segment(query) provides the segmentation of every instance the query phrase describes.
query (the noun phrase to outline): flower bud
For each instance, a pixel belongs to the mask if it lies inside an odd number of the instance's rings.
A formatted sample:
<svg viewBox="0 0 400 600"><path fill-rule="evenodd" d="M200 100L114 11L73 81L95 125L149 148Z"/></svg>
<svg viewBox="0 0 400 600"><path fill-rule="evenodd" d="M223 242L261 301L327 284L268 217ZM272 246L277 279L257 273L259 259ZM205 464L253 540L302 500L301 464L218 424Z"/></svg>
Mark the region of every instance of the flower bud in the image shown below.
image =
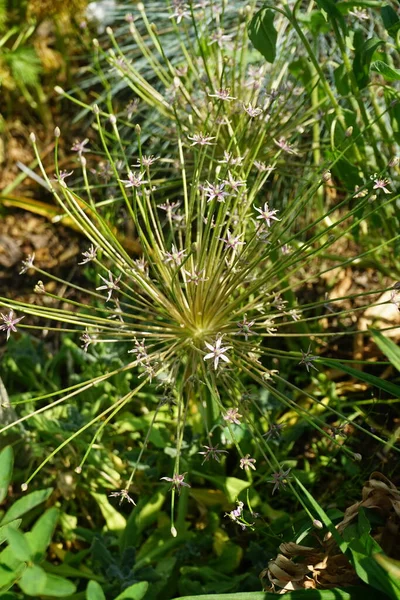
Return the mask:
<svg viewBox="0 0 400 600"><path fill-rule="evenodd" d="M171 533L173 537L177 537L177 531L175 527L173 525L171 528Z"/></svg>
<svg viewBox="0 0 400 600"><path fill-rule="evenodd" d="M141 133L141 128L139 124L136 124L135 127L135 131L137 135L140 135Z"/></svg>
<svg viewBox="0 0 400 600"><path fill-rule="evenodd" d="M321 521L316 519L314 519L313 522L313 526L318 529L322 529L323 527L323 525Z"/></svg>
<svg viewBox="0 0 400 600"><path fill-rule="evenodd" d="M114 35L113 34L113 31L111 27L107 27L106 29L106 33L110 36Z"/></svg>
<svg viewBox="0 0 400 600"><path fill-rule="evenodd" d="M358 462L362 461L362 455L358 453L354 453L353 456L354 460Z"/></svg>
<svg viewBox="0 0 400 600"><path fill-rule="evenodd" d="M110 123L113 125L115 125L117 121L116 117L114 116L116 115L110 115L109 118Z"/></svg>
<svg viewBox="0 0 400 600"><path fill-rule="evenodd" d="M65 93L63 88L57 85L57 86L54 87L54 91L58 94L63 95Z"/></svg>
<svg viewBox="0 0 400 600"><path fill-rule="evenodd" d="M81 474L82 470L82 468L83 467L79 466L74 469L75 473L80 474Z"/></svg>
<svg viewBox="0 0 400 600"><path fill-rule="evenodd" d="M21 491L25 492L25 490L26 492L28 488L28 484L27 483L23 483L22 485L21 483Z"/></svg>
<svg viewBox="0 0 400 600"><path fill-rule="evenodd" d="M61 134L60 129L57 125L54 130L54 134L56 138L59 138Z"/></svg>
<svg viewBox="0 0 400 600"><path fill-rule="evenodd" d="M347 128L345 132L345 136L348 138L352 136L353 132L353 126L351 126Z"/></svg>
<svg viewBox="0 0 400 600"><path fill-rule="evenodd" d="M93 46L96 48L100 47L99 46L99 42L98 39L94 38L92 41Z"/></svg>
<svg viewBox="0 0 400 600"><path fill-rule="evenodd" d="M93 112L95 115L99 115L100 111L98 105L96 104L94 104L92 108Z"/></svg>
<svg viewBox="0 0 400 600"><path fill-rule="evenodd" d="M398 156L393 156L395 157L392 157L388 164L389 167L397 167L399 164L400 160Z"/></svg>
<svg viewBox="0 0 400 600"><path fill-rule="evenodd" d="M32 143L36 143L36 137L35 133L31 132L29 136Z"/></svg>

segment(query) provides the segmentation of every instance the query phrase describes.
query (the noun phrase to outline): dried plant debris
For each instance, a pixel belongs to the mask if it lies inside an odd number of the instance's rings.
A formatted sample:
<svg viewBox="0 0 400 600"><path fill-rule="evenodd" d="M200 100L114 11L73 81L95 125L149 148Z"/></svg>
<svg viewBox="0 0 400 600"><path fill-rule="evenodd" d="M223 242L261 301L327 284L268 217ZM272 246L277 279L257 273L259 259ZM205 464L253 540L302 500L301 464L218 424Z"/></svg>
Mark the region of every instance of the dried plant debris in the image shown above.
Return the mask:
<svg viewBox="0 0 400 600"><path fill-rule="evenodd" d="M346 556L341 551L329 531L322 540L315 536L319 545L315 547L304 546L291 542L281 544L279 548L280 552L276 558L270 561L268 566L261 574L261 578L265 583L265 589L280 594L284 594L290 591L302 589L324 589L354 585L362 583ZM400 491L392 482L379 472L373 472L362 490L362 500L346 509L343 520L336 526L337 531L341 534L352 524L357 520L361 508L370 509L377 512L383 524L372 527L371 535L389 557L398 559L400 554Z"/></svg>

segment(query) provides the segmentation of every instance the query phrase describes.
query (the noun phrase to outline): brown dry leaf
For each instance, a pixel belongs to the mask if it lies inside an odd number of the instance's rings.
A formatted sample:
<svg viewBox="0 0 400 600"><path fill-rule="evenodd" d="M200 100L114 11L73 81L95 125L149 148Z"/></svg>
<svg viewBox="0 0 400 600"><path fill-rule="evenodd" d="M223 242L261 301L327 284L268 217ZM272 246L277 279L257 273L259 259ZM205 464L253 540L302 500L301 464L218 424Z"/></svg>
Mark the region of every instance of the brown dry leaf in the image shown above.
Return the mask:
<svg viewBox="0 0 400 600"><path fill-rule="evenodd" d="M332 535L328 533L322 541L318 539L319 547L315 548L301 545L292 542L280 544L280 553L275 559L269 562L268 567L260 575L261 579L268 579L270 584L266 589L281 594L298 589L327 589L339 586L357 585L361 582L345 555L340 551ZM392 482L379 472L373 472L362 490L362 500L347 508L342 521L335 528L341 533L357 518L361 507L376 510L384 521L384 526L373 528L371 534L389 557L396 558L400 551L400 492Z"/></svg>

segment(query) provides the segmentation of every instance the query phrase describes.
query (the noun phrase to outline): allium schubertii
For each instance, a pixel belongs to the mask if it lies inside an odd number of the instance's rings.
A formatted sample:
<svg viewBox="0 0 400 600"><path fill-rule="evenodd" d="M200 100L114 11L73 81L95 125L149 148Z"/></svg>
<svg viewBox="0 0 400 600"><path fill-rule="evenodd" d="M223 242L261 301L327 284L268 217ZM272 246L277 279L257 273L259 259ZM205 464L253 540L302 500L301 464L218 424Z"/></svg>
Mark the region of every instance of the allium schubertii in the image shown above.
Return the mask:
<svg viewBox="0 0 400 600"><path fill-rule="evenodd" d="M299 306L294 292L316 277L315 260L332 244L358 223L356 216L351 226L346 219L356 214L353 208L344 217L332 210L328 219L307 223L301 215L325 180L312 174L302 187L294 181L290 201L283 210L273 189L279 182L274 167L294 150L283 137L269 140L270 165L259 162L260 143L243 148L247 126L254 132L253 119L266 124L270 118L248 100L258 96L258 88L247 90L241 106L230 115L225 107L237 99L240 87L231 94L221 72L201 109L203 131L192 129L186 114L184 127L177 118L175 164L179 172L180 191L171 188L165 165L171 163L171 157L152 156L143 141L140 126L131 127L138 150L134 157L127 154L119 118L93 106L102 156L107 162L107 177L118 191L126 216L131 220L141 248L140 258L128 251L98 203L98 192L87 167L91 150L87 139L74 145L84 186L78 194L58 166L59 129L55 136L56 175L49 177L42 164L34 134L31 138L43 176L56 201L89 241L79 263L81 269L92 268L97 274L97 283L84 288L38 269L32 256L25 261L21 271L34 270L40 278L34 290L52 300L46 306L2 299L1 329L8 337L26 326L27 316L52 321L58 332L78 332L83 350L89 353L96 344L129 344L120 372L136 371L135 386L124 396L113 401L96 419L97 429L88 449L75 470L79 473L99 435L121 410L129 405L141 390L151 389L158 399L151 427L164 411L173 412L176 428L173 438L176 448L172 472L161 479L170 483L172 502L172 534L177 534L174 522L174 496L191 485L189 458L185 456L184 433L188 414L197 414L202 425L202 468L206 470L211 461L224 462L229 451L236 452L241 475L252 481L263 464L265 489L273 493L286 485L297 495L287 467L276 459L276 449L284 424L276 424L248 390L250 385L265 390L269 397L314 426L324 436L353 457L352 452L324 429L327 417L345 422L346 417L327 404L323 414L313 413L296 402L297 385L280 376L279 363L282 358L302 366L308 378L318 375L319 350L312 327L322 319L338 318L338 312L321 311L321 301ZM110 371L95 379L49 395L34 411L20 416L18 423L74 398L99 381L105 381L116 373ZM137 466L145 454L150 435L141 441L140 455L124 489L111 495L135 504L132 494ZM237 434L238 428L245 428L257 442L256 455L242 450ZM62 296L46 290L46 283L52 279L65 291ZM88 428L86 424L61 443L60 449ZM313 407L322 401L305 390L301 391ZM237 522L244 504L238 500L238 508L227 515ZM57 450L44 459L25 484L53 457ZM297 349L287 349L286 336L296 340ZM368 202L368 193L358 201L357 210ZM338 265L324 261L325 274ZM253 526L242 518L241 527Z"/></svg>

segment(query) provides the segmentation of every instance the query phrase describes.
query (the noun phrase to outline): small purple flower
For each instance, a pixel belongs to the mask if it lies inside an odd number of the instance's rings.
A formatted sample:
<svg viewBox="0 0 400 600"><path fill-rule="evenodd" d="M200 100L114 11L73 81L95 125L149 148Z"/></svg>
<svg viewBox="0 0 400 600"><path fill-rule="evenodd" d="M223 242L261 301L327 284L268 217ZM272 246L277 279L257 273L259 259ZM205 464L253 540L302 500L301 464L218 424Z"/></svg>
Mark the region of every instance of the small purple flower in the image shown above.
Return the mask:
<svg viewBox="0 0 400 600"><path fill-rule="evenodd" d="M255 118L261 115L263 111L262 109L258 107L254 107L250 104L249 103L247 107L244 103L243 106L243 108L246 113L251 117L249 118Z"/></svg>
<svg viewBox="0 0 400 600"><path fill-rule="evenodd" d="M120 182L123 183L125 188L138 188L147 183L149 182L147 181L143 181L144 173L140 173L128 171L127 175L128 179L127 180L123 180L119 179Z"/></svg>
<svg viewBox="0 0 400 600"><path fill-rule="evenodd" d="M310 345L306 353L302 350L301 351L302 355L302 359L301 360L298 364L304 364L308 372L310 371L310 367L317 371L319 370L312 364L314 360L318 359L318 356L313 356L311 353L311 345Z"/></svg>
<svg viewBox="0 0 400 600"><path fill-rule="evenodd" d="M88 250L83 252L82 255L85 258L80 262L77 264L81 265L85 264L95 259L96 259L97 251L99 249L92 244L91 245Z"/></svg>
<svg viewBox="0 0 400 600"><path fill-rule="evenodd" d="M244 245L245 245L246 242L239 241L243 234L237 235L239 236L234 236L231 234L229 228L227 231L227 237L225 238L218 238L219 240L224 242L226 246L227 249L231 249L235 250L237 246Z"/></svg>
<svg viewBox="0 0 400 600"><path fill-rule="evenodd" d="M107 300L105 301L110 301L112 294L113 290L118 290L120 289L118 285L119 281L120 281L121 275L114 279L114 278L111 272L109 270L108 274L109 278L108 280L103 277L100 274L100 277L104 283L105 285L100 286L96 288L97 291L104 290L108 290Z"/></svg>
<svg viewBox="0 0 400 600"><path fill-rule="evenodd" d="M244 335L245 336L245 340L247 341L249 335L253 335L253 332L251 332L251 327L254 325L255 321L247 321L247 318L245 314L243 320L237 324L240 329L240 333Z"/></svg>
<svg viewBox="0 0 400 600"><path fill-rule="evenodd" d="M288 481L292 478L288 477L290 470L291 472L291 468L290 468L286 471L284 471L281 467L279 471L272 474L272 479L267 482L275 484L272 493L273 495L277 489L278 491L281 485L283 489L287 489L285 487L288 482Z"/></svg>
<svg viewBox="0 0 400 600"><path fill-rule="evenodd" d="M136 504L132 498L129 495L127 490L121 490L121 491L109 493L109 497L119 497L120 499L119 504L121 505L124 500L125 500L129 503L134 504L132 505L136 506Z"/></svg>
<svg viewBox="0 0 400 600"><path fill-rule="evenodd" d="M186 253L185 249L180 251L174 246L176 245L172 245L171 252L165 252L165 257L164 262L167 263L171 262L178 266L180 266L184 257Z"/></svg>
<svg viewBox="0 0 400 600"><path fill-rule="evenodd" d="M90 139L86 138L84 140L80 142L76 140L71 148L72 151L77 152L79 156L83 156L82 155L83 152L87 152L90 150L85 147L88 143Z"/></svg>
<svg viewBox="0 0 400 600"><path fill-rule="evenodd" d="M183 473L185 474L174 474L172 478L168 477L162 477L161 480L165 480L172 483L171 489L175 488L178 492L179 494L182 487L191 487L188 483L184 482L184 477L185 477L187 473Z"/></svg>
<svg viewBox="0 0 400 600"><path fill-rule="evenodd" d="M192 142L191 146L198 145L203 145L201 146L208 145L213 145L212 139L213 141L215 137L209 136L207 136L201 133L197 133L199 134L194 134L192 137L188 136L188 139L192 141Z"/></svg>
<svg viewBox="0 0 400 600"><path fill-rule="evenodd" d="M267 440L268 441L272 439L279 439L281 434L281 430L285 427L285 424L271 424L269 430L264 434L263 435Z"/></svg>
<svg viewBox="0 0 400 600"><path fill-rule="evenodd" d="M230 361L228 357L224 354L232 347L230 346L222 348L221 349L222 337L217 337L214 345L208 344L210 343L205 342L206 347L211 351L204 356L204 360L214 359L214 369L217 370L218 366L219 360L223 360L224 362L229 363Z"/></svg>
<svg viewBox="0 0 400 600"><path fill-rule="evenodd" d="M224 416L223 414L223 419L231 423L231 424L235 424L239 425L241 424L240 420L239 420L242 416L237 408L232 408L227 410L227 411Z"/></svg>
<svg viewBox="0 0 400 600"><path fill-rule="evenodd" d="M19 274L23 274L27 272L29 269L33 267L34 260L35 256L34 252L33 254L29 255L28 256L21 264L21 269L19 273Z"/></svg>
<svg viewBox="0 0 400 600"><path fill-rule="evenodd" d="M284 137L280 137L278 141L274 139L275 144L281 149L285 152L289 154L297 154L297 152L293 147L293 145L288 142L287 141Z"/></svg>
<svg viewBox="0 0 400 600"><path fill-rule="evenodd" d="M391 182L387 179L375 179L373 189L380 189L386 194L391 194L392 192L385 187Z"/></svg>
<svg viewBox="0 0 400 600"><path fill-rule="evenodd" d="M255 218L260 219L264 219L267 226L270 227L271 225L271 220L280 221L275 215L277 214L278 210L273 210L269 209L268 203L266 201L263 208L260 208L254 207L260 214Z"/></svg>
<svg viewBox="0 0 400 600"><path fill-rule="evenodd" d="M195 269L191 272L184 270L183 271L186 276L186 282L189 283L193 283L197 285L201 282L207 281L209 278L202 276L203 272L204 274L205 269L198 271Z"/></svg>
<svg viewBox="0 0 400 600"><path fill-rule="evenodd" d="M216 90L214 94L208 94L209 97L213 97L225 101L235 100L236 98L229 95L230 94L230 90L228 89L224 89L220 88L222 89Z"/></svg>
<svg viewBox="0 0 400 600"><path fill-rule="evenodd" d="M21 321L24 317L15 318L13 310L11 309L8 314L1 314L0 317L4 323L0 326L0 330L7 331L6 338L8 342L11 332L17 332L15 325Z"/></svg>
<svg viewBox="0 0 400 600"><path fill-rule="evenodd" d="M208 182L204 189L205 194L208 203L215 199L219 202L225 202L225 197L229 196L228 192L224 190L225 186L225 183L215 184L209 184Z"/></svg>
<svg viewBox="0 0 400 600"><path fill-rule="evenodd" d="M197 453L200 454L204 456L204 461L203 459L202 465L211 458L217 461L218 462L220 462L220 457L217 455L224 453L228 453L227 451L218 449L219 444L216 444L216 447L203 445L204 446L202 447L206 449L206 451L201 451Z"/></svg>
<svg viewBox="0 0 400 600"><path fill-rule="evenodd" d="M240 468L248 470L250 468L254 470L256 470L255 464L256 460L256 459L251 458L249 454L248 454L244 456L246 457L241 458L240 461Z"/></svg>

